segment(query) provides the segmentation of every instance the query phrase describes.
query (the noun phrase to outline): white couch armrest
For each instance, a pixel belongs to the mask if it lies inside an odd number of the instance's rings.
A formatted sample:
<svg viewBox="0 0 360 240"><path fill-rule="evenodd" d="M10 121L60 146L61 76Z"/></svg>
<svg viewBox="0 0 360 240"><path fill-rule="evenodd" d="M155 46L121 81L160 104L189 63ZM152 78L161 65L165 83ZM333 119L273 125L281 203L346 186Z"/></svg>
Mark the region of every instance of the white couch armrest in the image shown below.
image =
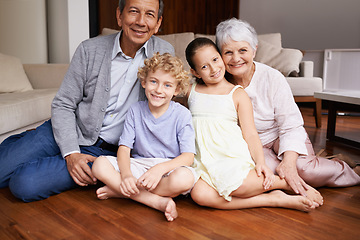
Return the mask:
<svg viewBox="0 0 360 240"><path fill-rule="evenodd" d="M313 61L303 61L299 63L301 64L300 65L299 67L300 71L299 73L300 77L313 77L314 65Z"/></svg>
<svg viewBox="0 0 360 240"><path fill-rule="evenodd" d="M67 71L69 64L23 64L24 69L27 76L30 82L34 89L42 89L55 88L59 88Z"/></svg>

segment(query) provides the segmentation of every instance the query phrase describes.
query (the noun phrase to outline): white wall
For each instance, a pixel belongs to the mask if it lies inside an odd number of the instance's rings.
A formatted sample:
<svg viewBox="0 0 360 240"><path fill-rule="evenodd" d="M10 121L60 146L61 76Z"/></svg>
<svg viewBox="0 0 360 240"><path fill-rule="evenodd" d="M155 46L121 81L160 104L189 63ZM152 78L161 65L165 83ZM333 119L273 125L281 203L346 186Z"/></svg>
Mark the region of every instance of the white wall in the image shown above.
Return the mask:
<svg viewBox="0 0 360 240"><path fill-rule="evenodd" d="M18 57L24 63L47 63L47 42L46 19L46 9L45 0L0 0L0 51L1 53Z"/></svg>
<svg viewBox="0 0 360 240"><path fill-rule="evenodd" d="M314 76L322 77L323 73L324 49L349 49L360 48L360 0L258 0L240 0L240 18L249 22L256 30L258 34L280 32L282 36L282 43L283 47L294 48L300 49L305 51L304 60L310 60L314 62Z"/></svg>
<svg viewBox="0 0 360 240"><path fill-rule="evenodd" d="M282 34L283 47L290 47L305 50L320 50L332 48L360 48L360 0L240 0L240 18L246 20L256 29L259 34L277 32Z"/></svg>
<svg viewBox="0 0 360 240"><path fill-rule="evenodd" d="M48 13L47 17L48 23L49 51L49 63L69 63L78 45L84 40L89 38L89 19L88 0L47 0L47 5Z"/></svg>

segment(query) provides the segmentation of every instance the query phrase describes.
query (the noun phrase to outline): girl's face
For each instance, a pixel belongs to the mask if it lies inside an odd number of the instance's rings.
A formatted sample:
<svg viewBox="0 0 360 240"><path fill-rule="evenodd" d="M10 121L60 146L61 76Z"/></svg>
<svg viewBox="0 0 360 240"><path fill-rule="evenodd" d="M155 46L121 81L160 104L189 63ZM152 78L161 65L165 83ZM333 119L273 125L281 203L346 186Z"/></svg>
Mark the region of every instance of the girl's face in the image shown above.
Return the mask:
<svg viewBox="0 0 360 240"><path fill-rule="evenodd" d="M216 84L224 79L225 71L225 66L220 54L214 46L203 46L197 50L193 57L193 61L196 69L191 69L192 74L198 78L202 79L206 85L211 84Z"/></svg>
<svg viewBox="0 0 360 240"><path fill-rule="evenodd" d="M221 51L222 58L225 64L226 69L229 73L235 77L242 77L247 75L251 71L256 51L252 49L248 42L244 41L235 41L231 40L223 45Z"/></svg>

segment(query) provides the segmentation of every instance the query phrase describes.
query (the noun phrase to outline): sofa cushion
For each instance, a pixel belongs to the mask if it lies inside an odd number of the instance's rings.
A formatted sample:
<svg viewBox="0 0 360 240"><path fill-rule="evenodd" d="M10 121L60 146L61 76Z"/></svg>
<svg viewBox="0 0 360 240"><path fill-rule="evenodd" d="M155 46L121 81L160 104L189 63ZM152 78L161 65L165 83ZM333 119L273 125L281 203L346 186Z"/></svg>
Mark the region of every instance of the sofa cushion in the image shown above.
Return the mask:
<svg viewBox="0 0 360 240"><path fill-rule="evenodd" d="M278 48L282 48L281 34L279 33L270 33L268 34L260 34L258 35L258 39L259 41L263 41L268 43Z"/></svg>
<svg viewBox="0 0 360 240"><path fill-rule="evenodd" d="M198 34L195 34L195 38L199 38L202 37L211 39L215 44L216 42L216 36L214 35Z"/></svg>
<svg viewBox="0 0 360 240"><path fill-rule="evenodd" d="M294 71L298 74L300 70L299 65L303 57L302 51L296 49L284 48L280 48L272 44L266 42L262 40L259 40L258 47L254 60L263 63L272 67L280 71L284 76L288 76Z"/></svg>
<svg viewBox="0 0 360 240"><path fill-rule="evenodd" d="M287 77L286 79L289 85L293 94L293 96L313 96L315 91L316 92L321 92L322 90L322 78L316 77L303 77L299 78L295 77Z"/></svg>
<svg viewBox="0 0 360 240"><path fill-rule="evenodd" d="M33 89L26 75L21 62L18 58L0 53L0 93L22 92L31 90Z"/></svg>
<svg viewBox="0 0 360 240"><path fill-rule="evenodd" d="M107 28L103 28L101 34L99 35L108 35L112 34L120 32L119 31L119 30Z"/></svg>
<svg viewBox="0 0 360 240"><path fill-rule="evenodd" d="M30 91L24 92L6 93L0 94L0 134L1 134L26 126L31 124L37 122L50 118L51 114L51 104L54 97L58 89L54 88L55 89L38 89Z"/></svg>
<svg viewBox="0 0 360 240"><path fill-rule="evenodd" d="M185 70L189 70L190 68L186 60L185 51L185 50L187 46L194 38L194 33L190 32L187 32L183 33L179 33L163 35L157 35L157 37L159 37L168 42L174 47L176 56L180 58L184 64L184 68Z"/></svg>

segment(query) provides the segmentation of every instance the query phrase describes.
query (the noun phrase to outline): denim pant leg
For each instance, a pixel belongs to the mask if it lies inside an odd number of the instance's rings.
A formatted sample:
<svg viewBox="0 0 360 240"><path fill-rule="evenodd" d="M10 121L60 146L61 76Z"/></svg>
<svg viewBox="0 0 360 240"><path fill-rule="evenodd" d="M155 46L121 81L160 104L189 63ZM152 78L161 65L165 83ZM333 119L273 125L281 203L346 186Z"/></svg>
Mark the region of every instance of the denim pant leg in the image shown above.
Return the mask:
<svg viewBox="0 0 360 240"><path fill-rule="evenodd" d="M40 158L31 162L24 164L15 171L11 177L9 183L9 187L14 196L25 202L30 202L45 199L51 196L76 187L77 186L71 177L68 171L65 159L59 154L55 156Z"/></svg>
<svg viewBox="0 0 360 240"><path fill-rule="evenodd" d="M49 157L41 158L23 165L19 168L16 171L11 178L9 185L10 189L15 196L25 202L35 201L45 199L49 197L74 188L78 186L71 177L67 169L66 160L59 153L58 155ZM82 153L94 156L107 155L117 156L115 152L104 150L95 145L93 146L81 146L80 148ZM87 164L92 168L92 163Z"/></svg>
<svg viewBox="0 0 360 240"><path fill-rule="evenodd" d="M23 132L23 133L11 136L3 141L0 145L0 188L8 186L9 180L17 168L26 163L31 162L39 158L54 156L60 153L60 151L54 139L52 130L51 121L49 120L44 123L35 130Z"/></svg>

